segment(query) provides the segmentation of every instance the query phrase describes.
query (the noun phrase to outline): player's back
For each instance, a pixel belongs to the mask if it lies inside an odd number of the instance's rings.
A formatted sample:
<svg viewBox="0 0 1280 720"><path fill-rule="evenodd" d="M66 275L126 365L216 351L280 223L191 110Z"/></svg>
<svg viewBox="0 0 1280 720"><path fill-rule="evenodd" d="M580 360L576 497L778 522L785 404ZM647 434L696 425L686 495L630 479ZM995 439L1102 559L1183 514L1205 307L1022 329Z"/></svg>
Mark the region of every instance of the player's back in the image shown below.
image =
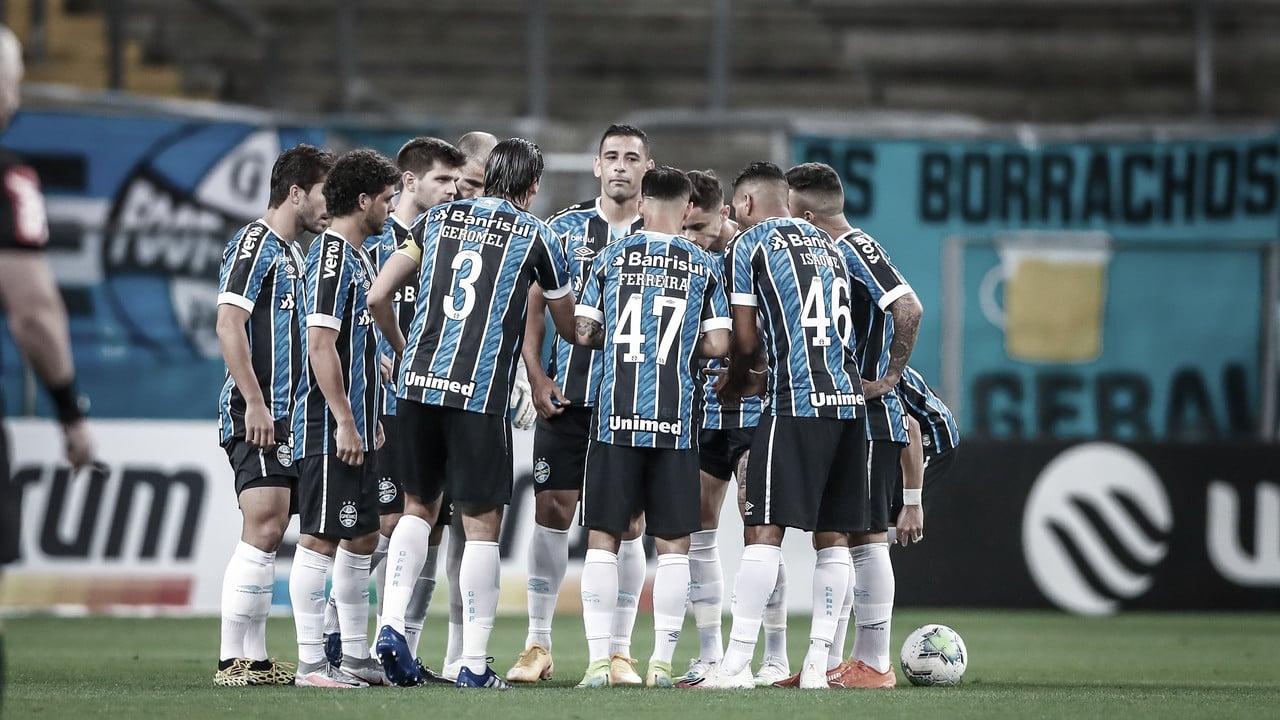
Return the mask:
<svg viewBox="0 0 1280 720"><path fill-rule="evenodd" d="M538 281L548 299L569 294L567 264L550 228L535 216L500 198L480 197L438 205L416 221L410 235L421 256L418 301L397 386L397 396L425 404L452 407L488 414L505 414L524 327L530 283Z"/></svg>
<svg viewBox="0 0 1280 720"><path fill-rule="evenodd" d="M727 250L726 275L732 305L756 305L770 367L771 412L775 415L850 419L861 416L864 402L855 353L856 344L850 308L850 278L840 249L824 231L799 218L770 218L738 234Z"/></svg>
<svg viewBox="0 0 1280 720"><path fill-rule="evenodd" d="M958 426L951 411L916 370L908 366L904 370L901 378L895 389L902 401L904 410L920 423L925 453L932 455L940 454L952 449L959 444L960 439Z"/></svg>
<svg viewBox="0 0 1280 720"><path fill-rule="evenodd" d="M653 231L640 231L607 246L598 254L584 288L579 311L602 323L606 336L600 354L601 383L596 405L594 437L604 442L629 446L686 449L695 446L695 419L700 411L699 338L703 332L731 327L718 260L687 239Z"/></svg>

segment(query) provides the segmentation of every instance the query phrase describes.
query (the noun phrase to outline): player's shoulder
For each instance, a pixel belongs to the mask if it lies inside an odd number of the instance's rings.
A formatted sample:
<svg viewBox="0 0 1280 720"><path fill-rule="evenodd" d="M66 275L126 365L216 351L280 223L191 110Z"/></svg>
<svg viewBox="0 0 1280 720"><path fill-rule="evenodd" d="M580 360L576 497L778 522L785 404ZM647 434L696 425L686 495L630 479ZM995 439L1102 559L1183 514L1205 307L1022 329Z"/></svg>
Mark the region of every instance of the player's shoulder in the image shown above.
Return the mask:
<svg viewBox="0 0 1280 720"><path fill-rule="evenodd" d="M283 247L283 238L268 225L265 220L260 218L244 225L234 233L226 248L227 252L235 251L237 259L249 259L256 256L263 257L278 253Z"/></svg>
<svg viewBox="0 0 1280 720"><path fill-rule="evenodd" d="M559 230L561 226L569 227L587 222L591 218L598 214L598 197L573 204L554 213L545 220L553 229Z"/></svg>

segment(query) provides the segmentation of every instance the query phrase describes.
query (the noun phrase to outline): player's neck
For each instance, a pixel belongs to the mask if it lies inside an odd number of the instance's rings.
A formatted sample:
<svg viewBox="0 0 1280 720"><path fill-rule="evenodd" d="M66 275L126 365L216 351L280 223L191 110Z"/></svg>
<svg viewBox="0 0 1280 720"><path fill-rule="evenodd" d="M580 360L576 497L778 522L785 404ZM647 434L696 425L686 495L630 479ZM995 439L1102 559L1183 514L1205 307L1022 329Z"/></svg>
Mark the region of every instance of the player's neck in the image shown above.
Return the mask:
<svg viewBox="0 0 1280 720"><path fill-rule="evenodd" d="M833 238L839 237L853 230L853 228L842 215L825 218L815 218L812 222L812 224L825 232Z"/></svg>
<svg viewBox="0 0 1280 720"><path fill-rule="evenodd" d="M639 214L638 210L639 196L620 202L616 201L603 194L599 199L599 205L602 215L610 226L630 225Z"/></svg>
<svg viewBox="0 0 1280 720"><path fill-rule="evenodd" d="M341 236L348 244L357 249L361 247L364 239L361 228L356 216L352 216L336 217L332 219L329 229L333 233Z"/></svg>
<svg viewBox="0 0 1280 720"><path fill-rule="evenodd" d="M270 208L263 214L262 219L265 224L287 242L295 242L300 230L296 212L287 211L287 205L283 204L274 208Z"/></svg>
<svg viewBox="0 0 1280 720"><path fill-rule="evenodd" d="M405 226L411 226L414 220L426 210L420 210L415 203L403 203L396 206L391 214Z"/></svg>

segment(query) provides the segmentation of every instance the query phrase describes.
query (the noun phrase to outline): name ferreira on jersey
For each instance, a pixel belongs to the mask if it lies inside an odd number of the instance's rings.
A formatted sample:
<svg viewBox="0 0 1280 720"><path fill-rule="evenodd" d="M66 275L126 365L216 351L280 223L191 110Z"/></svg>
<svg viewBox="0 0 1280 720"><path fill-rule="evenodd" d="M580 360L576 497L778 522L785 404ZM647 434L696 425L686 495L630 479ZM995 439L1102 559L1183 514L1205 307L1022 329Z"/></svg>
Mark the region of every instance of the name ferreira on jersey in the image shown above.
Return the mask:
<svg viewBox="0 0 1280 720"><path fill-rule="evenodd" d="M431 373L421 374L411 370L406 370L404 381L404 386L455 393L468 398L472 398L476 387L474 381L463 382L437 376Z"/></svg>
<svg viewBox="0 0 1280 720"><path fill-rule="evenodd" d="M610 415L608 419L609 430L616 432L621 431L642 432L680 436L682 432L682 421L666 421L650 418L645 418L639 415L626 416Z"/></svg>
<svg viewBox="0 0 1280 720"><path fill-rule="evenodd" d="M809 395L810 404L814 407L835 406L865 406L865 396L861 393L853 393L837 392L833 393L811 392Z"/></svg>

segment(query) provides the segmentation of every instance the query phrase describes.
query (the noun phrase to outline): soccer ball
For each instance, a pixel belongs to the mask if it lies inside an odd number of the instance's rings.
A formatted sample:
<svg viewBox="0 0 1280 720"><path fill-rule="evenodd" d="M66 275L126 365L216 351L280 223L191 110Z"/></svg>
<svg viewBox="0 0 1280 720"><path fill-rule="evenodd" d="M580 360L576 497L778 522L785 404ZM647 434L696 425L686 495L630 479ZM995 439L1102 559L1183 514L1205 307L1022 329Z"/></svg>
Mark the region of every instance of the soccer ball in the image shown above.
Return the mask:
<svg viewBox="0 0 1280 720"><path fill-rule="evenodd" d="M913 685L930 686L954 686L959 684L967 666L968 655L963 640L953 629L943 625L931 624L916 629L908 636L901 650L900 663L904 675Z"/></svg>

